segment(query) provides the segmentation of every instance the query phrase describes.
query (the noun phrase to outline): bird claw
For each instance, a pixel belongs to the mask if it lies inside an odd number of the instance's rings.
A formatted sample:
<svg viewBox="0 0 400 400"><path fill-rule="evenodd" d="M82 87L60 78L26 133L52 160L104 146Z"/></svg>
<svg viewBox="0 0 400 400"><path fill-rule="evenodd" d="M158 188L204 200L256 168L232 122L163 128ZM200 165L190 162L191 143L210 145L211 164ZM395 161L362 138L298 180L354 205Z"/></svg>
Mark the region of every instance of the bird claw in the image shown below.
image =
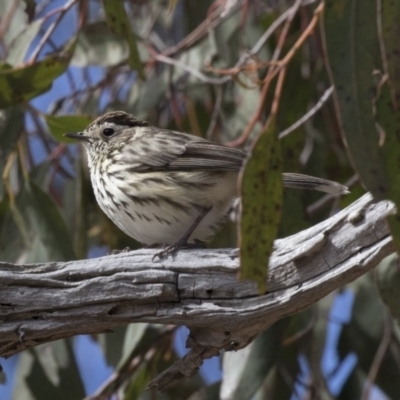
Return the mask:
<svg viewBox="0 0 400 400"><path fill-rule="evenodd" d="M156 253L152 258L153 263L157 257L161 260L161 259L166 258L171 255L171 256L175 254L178 250L182 248L182 246L179 246L176 244L165 247L162 251Z"/></svg>
<svg viewBox="0 0 400 400"><path fill-rule="evenodd" d="M178 251L184 249L188 249L205 248L205 244L199 240L195 240L195 243L188 243L186 242L182 243L178 241L178 242L172 245L169 245L165 247L162 251L158 252L152 257L152 261L154 262L157 257L161 260L161 259L166 258L171 255L171 256L175 255Z"/></svg>

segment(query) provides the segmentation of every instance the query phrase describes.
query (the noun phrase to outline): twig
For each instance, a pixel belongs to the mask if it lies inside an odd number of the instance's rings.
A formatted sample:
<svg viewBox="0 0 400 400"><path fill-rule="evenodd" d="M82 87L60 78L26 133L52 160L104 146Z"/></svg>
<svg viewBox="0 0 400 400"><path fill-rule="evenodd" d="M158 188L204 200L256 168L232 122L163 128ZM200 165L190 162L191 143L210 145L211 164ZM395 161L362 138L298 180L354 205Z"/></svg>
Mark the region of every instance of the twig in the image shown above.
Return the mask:
<svg viewBox="0 0 400 400"><path fill-rule="evenodd" d="M34 63L39 55L39 54L48 40L51 35L62 19L67 11L78 1L76 0L69 0L66 4L58 9L56 10L60 13L59 14L55 20L49 27L46 32L41 39L38 45L34 51L33 50L32 55L29 61L29 63Z"/></svg>
<svg viewBox="0 0 400 400"><path fill-rule="evenodd" d="M163 342L169 341L176 328L175 326L166 326L164 332L160 333L160 335L152 344L151 348L146 351L145 354L138 354L138 347L134 348L121 366L113 372L113 373L96 391L93 395L88 396L83 400L98 400L109 399L112 394L118 391L119 388L129 379L130 379L137 369L145 362L149 362L153 357L159 347L163 346Z"/></svg>
<svg viewBox="0 0 400 400"><path fill-rule="evenodd" d="M307 207L306 211L308 216L312 216L322 208L333 199L334 199L338 196L337 195L331 194L327 194L312 204ZM350 178L350 179L346 181L344 185L350 189L351 188L359 181L359 177L357 173Z"/></svg>
<svg viewBox="0 0 400 400"><path fill-rule="evenodd" d="M316 114L318 110L322 107L332 94L334 89L332 85L329 89L327 89L315 105L305 114L302 117L289 127L278 135L279 139L281 139L298 128L308 120L314 115Z"/></svg>
<svg viewBox="0 0 400 400"><path fill-rule="evenodd" d="M187 48L191 46L198 41L219 24L239 10L239 7L236 5L230 9L228 13L222 14L226 7L217 7L211 14L209 18L204 21L192 32L176 45L165 50L162 54L165 56L171 56L177 53L182 50Z"/></svg>
<svg viewBox="0 0 400 400"><path fill-rule="evenodd" d="M216 97L214 106L210 121L209 126L206 133L206 139L211 140L213 134L216 126L221 107L223 94L223 91L221 87L216 87Z"/></svg>
<svg viewBox="0 0 400 400"><path fill-rule="evenodd" d="M386 310L383 323L383 336L370 368L368 375L362 395L361 400L370 400L370 392L373 385L375 381L384 357L386 352L387 351L392 339L392 326L390 318L388 313Z"/></svg>
<svg viewBox="0 0 400 400"><path fill-rule="evenodd" d="M178 60L173 59L162 54L153 54L153 58L158 61L175 66L189 73L197 78L202 82L211 84L216 85L220 85L226 82L223 79L210 77L197 70L190 66Z"/></svg>
<svg viewBox="0 0 400 400"><path fill-rule="evenodd" d="M205 70L220 74L227 75L221 78L212 78L196 70L184 63L175 60L167 56L171 55L170 51L165 51L160 54L153 54L153 59L160 62L164 62L182 69L191 74L197 77L204 82L216 85L222 85L232 80L234 76L238 74L242 70L247 68L242 68L250 58L256 55L261 50L265 43L281 24L287 20L293 12L293 7L291 7L277 18L264 33L251 50L242 55L233 68L227 69L216 69L208 67ZM259 67L263 67L265 63L258 63ZM314 1L309 2L304 2L303 5L313 3Z"/></svg>
<svg viewBox="0 0 400 400"><path fill-rule="evenodd" d="M318 316L316 311L314 307L312 315L309 321L305 327L301 329L291 336L287 338L283 339L282 344L283 346L287 346L299 340L311 331L314 327L317 321Z"/></svg>
<svg viewBox="0 0 400 400"><path fill-rule="evenodd" d="M257 121L260 119L269 87L272 80L280 70L279 66L275 69L272 65L268 71L263 88L262 89L257 109L254 113L241 136L233 141L227 143L228 147L229 146L235 147L243 145L250 135ZM281 33L276 49L272 58L270 62L275 62L278 58L280 54L284 42L285 42L288 31L292 21L300 5L301 1L297 0L294 5L290 8L290 12L287 17L285 25ZM268 119L266 125L268 126L270 119ZM285 64L280 64L281 68Z"/></svg>

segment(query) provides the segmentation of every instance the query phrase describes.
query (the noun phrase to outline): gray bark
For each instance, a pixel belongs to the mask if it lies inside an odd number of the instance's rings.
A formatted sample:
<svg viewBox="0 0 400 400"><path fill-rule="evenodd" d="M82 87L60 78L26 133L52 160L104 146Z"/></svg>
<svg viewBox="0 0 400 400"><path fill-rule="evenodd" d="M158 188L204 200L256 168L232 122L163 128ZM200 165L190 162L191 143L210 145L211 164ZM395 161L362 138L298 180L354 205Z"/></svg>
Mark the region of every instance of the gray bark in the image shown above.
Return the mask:
<svg viewBox="0 0 400 400"><path fill-rule="evenodd" d="M245 346L278 319L302 310L334 290L364 274L395 250L384 218L396 210L391 202L383 201L377 203L367 194L336 215L311 228L289 237L277 240L270 264L266 294L259 295L254 281L236 281L239 269L238 251L234 249L180 251L175 258L151 261L156 250L140 250L96 259L29 265L0 264L0 356L7 357L35 345L73 335L104 332L123 324L142 322L185 325L192 331L188 343L191 351L149 385L164 390L188 376L193 375L204 359L217 354L221 349L234 350Z"/></svg>

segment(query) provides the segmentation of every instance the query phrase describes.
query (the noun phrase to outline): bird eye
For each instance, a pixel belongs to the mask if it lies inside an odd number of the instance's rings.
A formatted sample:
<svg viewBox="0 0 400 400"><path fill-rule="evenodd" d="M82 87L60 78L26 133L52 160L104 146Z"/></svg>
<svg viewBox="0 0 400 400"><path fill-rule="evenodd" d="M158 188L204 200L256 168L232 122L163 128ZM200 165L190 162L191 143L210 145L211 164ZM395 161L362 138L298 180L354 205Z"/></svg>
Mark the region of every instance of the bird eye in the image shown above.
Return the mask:
<svg viewBox="0 0 400 400"><path fill-rule="evenodd" d="M108 138L111 137L115 134L115 130L111 128L105 128L102 133L103 133L104 136Z"/></svg>

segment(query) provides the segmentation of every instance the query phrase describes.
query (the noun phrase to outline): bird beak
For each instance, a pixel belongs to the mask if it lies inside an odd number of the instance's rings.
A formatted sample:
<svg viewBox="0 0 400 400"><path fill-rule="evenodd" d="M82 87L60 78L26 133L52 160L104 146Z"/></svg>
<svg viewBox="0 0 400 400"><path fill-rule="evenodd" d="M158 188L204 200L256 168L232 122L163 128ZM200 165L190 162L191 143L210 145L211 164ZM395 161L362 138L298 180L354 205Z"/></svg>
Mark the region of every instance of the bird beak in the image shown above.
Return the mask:
<svg viewBox="0 0 400 400"><path fill-rule="evenodd" d="M64 136L69 138L74 139L81 141L85 141L90 142L91 140L91 138L87 136L83 135L83 132L78 132L80 133L67 133L62 136Z"/></svg>

